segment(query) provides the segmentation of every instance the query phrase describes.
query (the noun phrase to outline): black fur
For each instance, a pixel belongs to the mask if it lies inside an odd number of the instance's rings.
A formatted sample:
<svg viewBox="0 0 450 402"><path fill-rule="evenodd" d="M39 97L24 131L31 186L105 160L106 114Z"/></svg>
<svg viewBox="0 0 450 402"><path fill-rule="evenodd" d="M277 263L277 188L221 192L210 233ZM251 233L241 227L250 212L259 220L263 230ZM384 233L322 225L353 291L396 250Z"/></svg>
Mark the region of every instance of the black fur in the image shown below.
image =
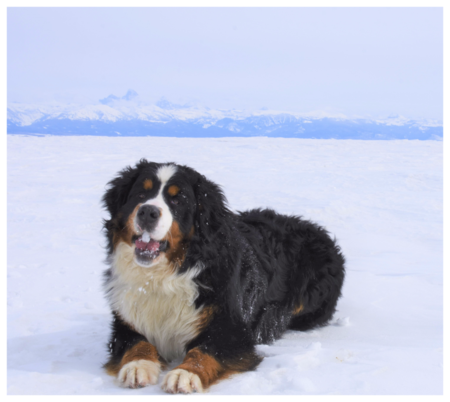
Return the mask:
<svg viewBox="0 0 450 402"><path fill-rule="evenodd" d="M225 367L239 371L255 369L261 359L255 352L254 345L270 343L278 338L288 329L305 331L324 325L333 317L344 279L344 258L336 243L323 228L300 217L281 215L270 209L256 209L244 212L234 213L227 208L225 197L220 187L189 167L177 165L176 181L183 184L184 203L171 210L185 234L193 224L195 231L188 244L184 261L177 271L180 275L201 262L204 268L194 281L198 284L199 295L195 302L197 307L211 306L214 310L211 320L201 333L187 344L186 351L196 347L214 357ZM160 165L141 160L134 168L128 167L109 183L110 187L102 199L112 218L105 222L109 256L113 253L113 231L120 230L124 217L118 215L126 206L135 181L145 169L157 169ZM110 345L111 359L119 361L126 348L142 340L142 335L135 333L115 315Z"/></svg>

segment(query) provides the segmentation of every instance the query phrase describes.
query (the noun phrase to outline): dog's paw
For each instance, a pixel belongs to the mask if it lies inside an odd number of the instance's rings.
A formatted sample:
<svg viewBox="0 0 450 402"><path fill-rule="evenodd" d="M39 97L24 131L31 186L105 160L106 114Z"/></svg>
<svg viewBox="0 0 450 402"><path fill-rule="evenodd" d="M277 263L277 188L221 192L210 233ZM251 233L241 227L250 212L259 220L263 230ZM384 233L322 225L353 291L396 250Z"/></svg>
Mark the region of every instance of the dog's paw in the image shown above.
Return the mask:
<svg viewBox="0 0 450 402"><path fill-rule="evenodd" d="M119 372L118 377L119 383L124 387L135 388L144 387L148 385L153 385L157 383L160 371L160 363L147 360L135 360L124 365Z"/></svg>
<svg viewBox="0 0 450 402"><path fill-rule="evenodd" d="M200 378L195 374L183 369L174 369L168 373L164 379L162 386L163 390L169 393L182 393L203 392L203 387Z"/></svg>

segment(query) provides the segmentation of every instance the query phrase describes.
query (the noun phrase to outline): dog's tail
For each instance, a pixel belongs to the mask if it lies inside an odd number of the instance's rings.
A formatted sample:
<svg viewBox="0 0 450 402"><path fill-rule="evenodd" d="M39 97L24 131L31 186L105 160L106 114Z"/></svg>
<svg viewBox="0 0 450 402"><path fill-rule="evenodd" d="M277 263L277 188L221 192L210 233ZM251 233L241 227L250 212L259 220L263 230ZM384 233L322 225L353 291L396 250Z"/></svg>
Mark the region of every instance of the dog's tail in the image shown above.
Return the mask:
<svg viewBox="0 0 450 402"><path fill-rule="evenodd" d="M326 325L336 311L336 305L340 296L345 274L345 260L334 240L330 239L334 244L328 260L308 283L304 286L294 307L292 317L288 327L289 329L305 331L318 327Z"/></svg>

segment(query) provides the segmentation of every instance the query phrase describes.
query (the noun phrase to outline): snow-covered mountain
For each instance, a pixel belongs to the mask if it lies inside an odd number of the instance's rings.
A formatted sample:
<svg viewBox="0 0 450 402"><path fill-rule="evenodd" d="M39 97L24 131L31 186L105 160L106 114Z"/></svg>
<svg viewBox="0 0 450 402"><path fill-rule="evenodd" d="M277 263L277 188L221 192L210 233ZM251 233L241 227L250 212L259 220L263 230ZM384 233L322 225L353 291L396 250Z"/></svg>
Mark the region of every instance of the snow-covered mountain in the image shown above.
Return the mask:
<svg viewBox="0 0 450 402"><path fill-rule="evenodd" d="M443 126L439 122L411 120L400 116L390 116L385 119L350 118L343 115L332 115L319 112L305 114L270 110L247 111L211 109L199 106L174 104L163 98L154 104L142 103L135 91L130 90L121 98L111 94L97 103L88 105L64 104L50 104L40 105L16 103L8 104L7 134L95 135L100 136L161 136L184 137L240 137L257 136L278 137L356 139L430 139L441 140L443 136Z"/></svg>

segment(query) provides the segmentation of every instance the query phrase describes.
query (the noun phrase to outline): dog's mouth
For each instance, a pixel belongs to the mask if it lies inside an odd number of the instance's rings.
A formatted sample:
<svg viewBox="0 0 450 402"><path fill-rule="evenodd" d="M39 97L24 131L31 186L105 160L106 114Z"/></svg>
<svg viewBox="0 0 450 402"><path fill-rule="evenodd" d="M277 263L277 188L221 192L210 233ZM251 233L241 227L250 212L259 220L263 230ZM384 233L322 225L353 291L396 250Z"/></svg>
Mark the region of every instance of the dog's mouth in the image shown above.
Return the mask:
<svg viewBox="0 0 450 402"><path fill-rule="evenodd" d="M158 258L162 252L164 252L168 249L169 245L168 241L159 241L152 239L148 233L144 232L141 236L135 236L134 240L135 248L135 257L137 262L141 265L146 266L150 266L156 258Z"/></svg>

